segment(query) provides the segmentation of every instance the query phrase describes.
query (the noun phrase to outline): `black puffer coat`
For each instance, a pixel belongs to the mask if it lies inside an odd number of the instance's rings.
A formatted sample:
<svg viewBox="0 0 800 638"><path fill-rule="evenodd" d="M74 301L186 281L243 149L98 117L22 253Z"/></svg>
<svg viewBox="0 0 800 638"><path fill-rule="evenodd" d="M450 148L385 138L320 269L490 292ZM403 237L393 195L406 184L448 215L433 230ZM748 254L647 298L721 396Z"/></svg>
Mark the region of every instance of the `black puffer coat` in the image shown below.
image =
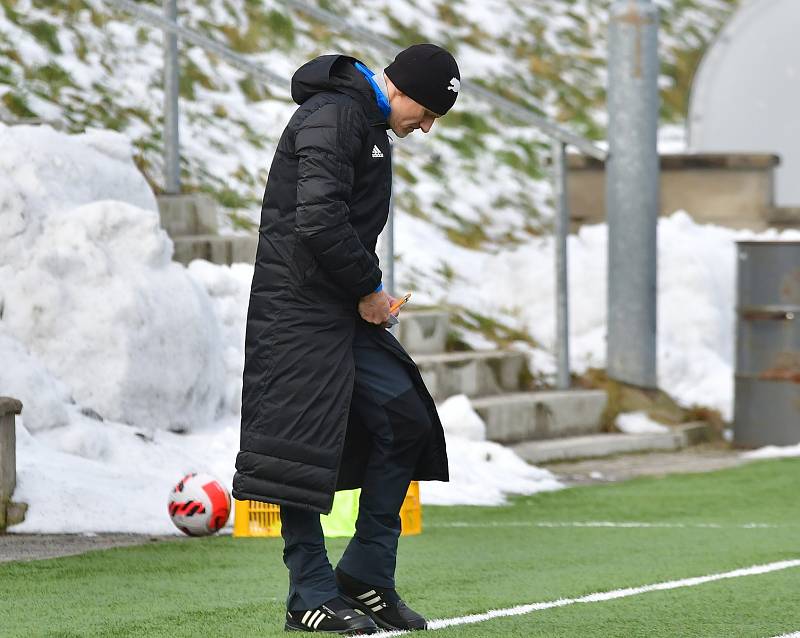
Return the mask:
<svg viewBox="0 0 800 638"><path fill-rule="evenodd" d="M356 322L363 322L356 309L360 298L374 291L382 279L374 246L387 219L391 186L390 152L386 119L378 108L372 88L349 57L332 55L316 58L298 69L292 80L292 98L300 105L282 134L270 171L263 203L259 239L247 319L242 400L241 438L232 491L234 498L292 505L326 513L331 509L334 490L360 487L369 451L369 436L350 410L354 373L352 342ZM434 427L415 471L416 480L449 480L444 435L434 404L413 361L389 332L377 326L368 326L374 341L403 361L428 409Z"/></svg>

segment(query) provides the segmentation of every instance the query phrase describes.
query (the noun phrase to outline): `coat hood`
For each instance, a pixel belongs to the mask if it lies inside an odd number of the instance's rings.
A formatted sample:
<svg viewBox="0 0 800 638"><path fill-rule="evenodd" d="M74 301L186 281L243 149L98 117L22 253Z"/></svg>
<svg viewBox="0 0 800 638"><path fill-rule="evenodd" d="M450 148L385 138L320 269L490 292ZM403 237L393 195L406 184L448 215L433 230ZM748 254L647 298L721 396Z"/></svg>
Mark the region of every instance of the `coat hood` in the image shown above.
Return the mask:
<svg viewBox="0 0 800 638"><path fill-rule="evenodd" d="M320 56L311 60L300 67L294 74L291 81L291 97L297 104L301 105L313 96L323 92L336 91L350 95L363 103L367 110L368 117L372 121L376 117L383 121L386 119L381 112L377 104L372 88L363 75L353 66L357 59L350 56L334 54Z"/></svg>

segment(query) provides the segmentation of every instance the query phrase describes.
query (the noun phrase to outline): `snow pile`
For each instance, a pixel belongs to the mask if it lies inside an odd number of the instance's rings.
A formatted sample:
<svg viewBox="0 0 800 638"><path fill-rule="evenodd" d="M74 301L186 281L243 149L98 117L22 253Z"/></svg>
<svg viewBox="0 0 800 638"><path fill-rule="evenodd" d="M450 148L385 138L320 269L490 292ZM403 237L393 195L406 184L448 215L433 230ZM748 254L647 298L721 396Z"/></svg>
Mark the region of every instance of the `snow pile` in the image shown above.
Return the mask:
<svg viewBox="0 0 800 638"><path fill-rule="evenodd" d="M658 221L658 386L686 406L697 404L718 409L727 420L732 416L735 331L736 240L749 239L772 240L799 240L800 231L742 231L695 223L687 212L681 211ZM403 257L397 267L399 280L415 281L415 301L428 304L457 304L530 334L543 348L533 348L521 342L515 345L529 353L532 370L547 374L555 373L555 307L554 242L552 237L533 238L516 248L494 253L474 251L452 245L444 234L415 217L398 216L395 244ZM568 237L570 325L570 362L573 370L579 374L589 367L605 367L606 347L605 337L607 292L607 225L583 226L580 231ZM454 274L450 279L441 276L440 256L445 254ZM478 335L471 342L475 348L493 347Z"/></svg>
<svg viewBox="0 0 800 638"><path fill-rule="evenodd" d="M485 425L478 414L473 410L468 398L462 394L448 399L437 408L445 431L449 459L450 479L449 483L435 482L421 482L420 487L420 497L423 504L440 505L499 505L505 503L505 493L528 494L559 489L563 486L551 472L529 465L508 448L485 439Z"/></svg>
<svg viewBox="0 0 800 638"><path fill-rule="evenodd" d="M18 470L15 498L31 505L24 523L13 528L13 532L90 532L113 531L179 534L167 517L166 498L173 485L189 471L208 472L230 489L238 446L244 335L252 266L241 264L227 267L196 261L186 268L171 261L172 243L160 228L154 197L131 161L129 143L118 134L97 132L72 137L45 127L1 127L0 164L8 182L0 194L0 391L23 400L24 412L17 422ZM431 492L426 503L501 503L506 492L557 488L550 475L528 467L510 451L485 440L485 427L463 396L444 408L454 483Z"/></svg>
<svg viewBox="0 0 800 638"><path fill-rule="evenodd" d="M168 493L181 477L190 472L208 472L230 490L239 440L239 420L234 415L223 418L206 431L182 435L108 421L102 422L83 414L74 406L67 406L69 425L31 435L25 425L26 406L16 425L18 466L15 499L30 504L25 521L9 530L14 533L42 533L121 532L182 535L169 520L167 506ZM463 396L448 400L440 407L447 438L451 483L421 482L422 504L498 505L503 503L507 493L531 493L558 489L562 486L551 473L528 465L506 447L480 439L469 439L456 433L483 423ZM232 513L225 530L233 528Z"/></svg>
<svg viewBox="0 0 800 638"><path fill-rule="evenodd" d="M36 362L38 384L22 382L31 372L21 374L5 364L0 371L0 383L14 390L25 405L37 405L27 416L28 429L34 432L64 423L63 414L51 420L54 408L39 410L40 397L64 396L63 382L77 404L103 417L153 428L187 429L215 418L222 407L222 342L207 292L178 264L171 262L172 242L160 227L154 197L129 157L129 143L111 132L68 137L47 127L1 127L0 138L0 169L7 177L0 201L0 302L2 309L0 359L17 365L28 353Z"/></svg>
<svg viewBox="0 0 800 638"><path fill-rule="evenodd" d="M790 446L774 446L772 445L741 453L741 457L749 459L768 459L781 458L800 457L800 442L796 445Z"/></svg>
<svg viewBox="0 0 800 638"><path fill-rule="evenodd" d="M70 425L31 435L24 425L25 406L22 418L17 417L17 486L13 499L30 504L24 522L8 530L13 533L46 533L121 532L183 535L172 525L167 512L167 501L170 490L189 471L208 471L230 490L239 438L238 419L231 417L216 424L213 432L181 435L161 430L149 432L142 428L109 421L101 422L83 415L77 410L70 410ZM234 522L231 515L228 527Z"/></svg>
<svg viewBox="0 0 800 638"><path fill-rule="evenodd" d="M221 342L220 354L223 371L221 406L224 414L238 416L240 411L244 357L244 338L251 282L253 275L253 266L241 263L230 266L219 266L197 259L188 266L188 273L205 291L211 301L212 315L208 318L208 322L215 322L219 331Z"/></svg>
<svg viewBox="0 0 800 638"><path fill-rule="evenodd" d="M663 433L669 431L669 428L650 419L645 411L638 411L636 412L622 413L617 416L615 423L616 427L623 433L630 434Z"/></svg>

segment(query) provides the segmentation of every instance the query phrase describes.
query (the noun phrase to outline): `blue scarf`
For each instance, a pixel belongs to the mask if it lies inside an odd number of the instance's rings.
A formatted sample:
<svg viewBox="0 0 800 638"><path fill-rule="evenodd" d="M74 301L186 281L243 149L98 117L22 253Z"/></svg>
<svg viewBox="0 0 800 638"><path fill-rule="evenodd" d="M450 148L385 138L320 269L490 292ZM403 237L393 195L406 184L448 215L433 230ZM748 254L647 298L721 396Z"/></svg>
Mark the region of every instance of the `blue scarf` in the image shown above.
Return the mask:
<svg viewBox="0 0 800 638"><path fill-rule="evenodd" d="M356 60L355 66L365 77L370 84L375 94L378 106L385 118L388 118L391 111L391 108L387 97L383 92L373 77L375 75L370 69L360 62Z"/></svg>

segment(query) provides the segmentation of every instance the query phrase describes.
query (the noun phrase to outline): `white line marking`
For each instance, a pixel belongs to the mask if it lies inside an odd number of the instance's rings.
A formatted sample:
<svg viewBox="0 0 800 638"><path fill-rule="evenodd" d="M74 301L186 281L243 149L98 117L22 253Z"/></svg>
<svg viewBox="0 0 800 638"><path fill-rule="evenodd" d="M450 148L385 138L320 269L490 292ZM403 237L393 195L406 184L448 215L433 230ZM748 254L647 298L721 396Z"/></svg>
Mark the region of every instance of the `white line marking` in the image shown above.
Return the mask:
<svg viewBox="0 0 800 638"><path fill-rule="evenodd" d="M563 528L648 528L679 529L683 528L690 529L694 528L703 529L773 529L785 527L796 527L763 523L747 523L726 525L715 523L656 523L629 521L567 521L563 522L541 521L515 521L476 523L464 521L454 521L456 522L426 524L425 528L489 528L512 527Z"/></svg>
<svg viewBox="0 0 800 638"><path fill-rule="evenodd" d="M496 618L523 615L538 611L581 603L600 602L633 596L654 591L662 591L695 586L721 580L762 574L800 567L800 558L742 568L727 572L695 577L615 590L607 592L599 592L576 598L568 598L523 605L455 618L428 621L428 630L435 630L453 626L479 623ZM404 631L382 632L374 635L384 638L405 634L405 630Z"/></svg>
<svg viewBox="0 0 800 638"><path fill-rule="evenodd" d="M800 638L800 632L792 632L794 633L779 635L781 636L776 636L773 638Z"/></svg>

